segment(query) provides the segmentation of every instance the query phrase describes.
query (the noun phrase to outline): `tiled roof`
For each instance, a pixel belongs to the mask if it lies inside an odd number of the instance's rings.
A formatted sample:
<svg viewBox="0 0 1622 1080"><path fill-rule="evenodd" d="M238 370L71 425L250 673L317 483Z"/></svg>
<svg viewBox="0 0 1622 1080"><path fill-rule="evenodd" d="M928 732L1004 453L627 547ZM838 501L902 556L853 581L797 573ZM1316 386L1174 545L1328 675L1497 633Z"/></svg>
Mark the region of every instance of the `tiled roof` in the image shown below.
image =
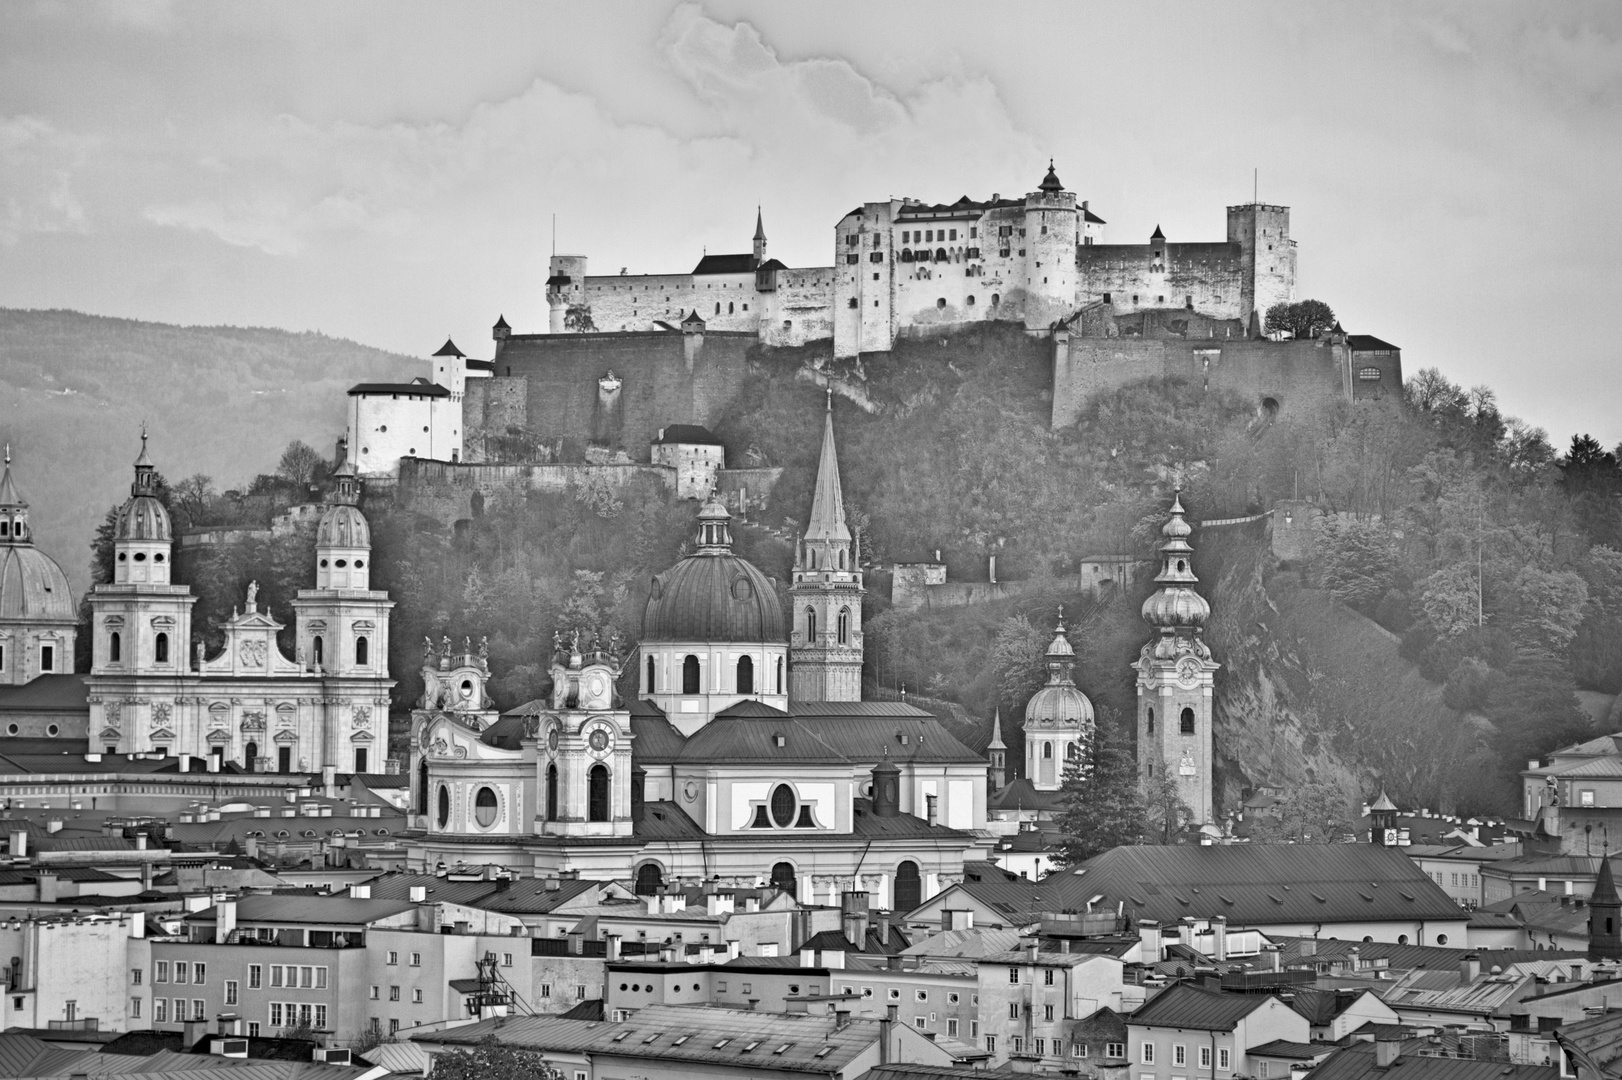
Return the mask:
<svg viewBox="0 0 1622 1080"><path fill-rule="evenodd" d="M347 392L350 396L373 394L407 394L430 397L447 397L451 392L435 384L424 381L409 383L360 383L350 388Z"/></svg>
<svg viewBox="0 0 1622 1080"><path fill-rule="evenodd" d="M776 765L789 763L876 764L884 757L898 763L978 763L984 760L962 745L938 720L927 714L910 715L880 714L883 722L875 722L874 716L857 713L808 714L756 717L728 715L725 710L686 741L680 760L731 765ZM782 745L778 745L776 736L782 736Z"/></svg>
<svg viewBox="0 0 1622 1080"><path fill-rule="evenodd" d="M1411 1075L1428 1080L1558 1080L1559 1068L1552 1066L1512 1065L1503 1061L1431 1057L1418 1058L1419 1051L1427 1045L1426 1040L1410 1040L1403 1043L1398 1061L1402 1063L1397 1069L1375 1065L1375 1044L1371 1042L1354 1042L1338 1050L1312 1070L1312 1080L1381 1080L1392 1075L1402 1076Z"/></svg>
<svg viewBox="0 0 1622 1080"><path fill-rule="evenodd" d="M626 1057L660 1061L672 1067L716 1066L749 1070L796 1072L837 1075L880 1037L878 1020L851 1017L841 1028L837 1017L825 1014L783 1014L706 1006L653 1005L637 1010L626 1022L602 1023L537 1016L501 1018L415 1037L419 1040L452 1045L472 1045L493 1034L505 1045L555 1052L589 1053L599 1060Z"/></svg>
<svg viewBox="0 0 1622 1080"><path fill-rule="evenodd" d="M1371 335L1352 334L1347 337L1352 351L1400 351L1398 347Z"/></svg>
<svg viewBox="0 0 1622 1080"><path fill-rule="evenodd" d="M1270 995L1230 994L1208 991L1184 983L1170 987L1147 1003L1128 1018L1129 1025L1134 1027L1153 1026L1215 1031L1231 1031L1240 1020L1273 999Z"/></svg>
<svg viewBox="0 0 1622 1080"><path fill-rule="evenodd" d="M340 896L305 896L285 894L242 896L237 902L237 917L239 924L267 922L338 925L359 925L386 918L414 909L416 905L408 901L373 899L356 899ZM216 921L216 909L211 907L187 917L187 921L211 923Z"/></svg>
<svg viewBox="0 0 1622 1080"><path fill-rule="evenodd" d="M38 676L26 684L0 688L0 713L45 710L63 710L88 715L88 690L84 675L73 674L49 674ZM13 743L12 739L0 737L0 752Z"/></svg>
<svg viewBox="0 0 1622 1080"><path fill-rule="evenodd" d="M987 810L1049 810L1059 807L1062 801L1061 792L1037 792L1029 778L1022 777L1012 781L987 798Z"/></svg>
<svg viewBox="0 0 1622 1080"><path fill-rule="evenodd" d="M1322 1043L1300 1043L1280 1039L1248 1049L1247 1054L1251 1056L1262 1056L1306 1060L1311 1060L1326 1056L1337 1048L1332 1044Z"/></svg>
<svg viewBox="0 0 1622 1080"><path fill-rule="evenodd" d="M1313 845L1123 846L1097 856L1075 869L1050 876L1042 882L1044 898L1074 908L1097 896L1100 911L1120 905L1134 918L1151 918L1173 924L1185 916L1224 915L1233 924L1266 926L1281 923L1433 919L1462 921L1468 917L1435 882L1397 849L1365 844Z"/></svg>
<svg viewBox="0 0 1622 1080"><path fill-rule="evenodd" d="M630 725L633 737L633 761L642 766L671 764L679 759L687 738L667 719L662 711L649 703L643 702L651 707L651 711L641 713L633 706L630 717Z"/></svg>
<svg viewBox="0 0 1622 1080"><path fill-rule="evenodd" d="M661 800L644 802L642 818L633 823L633 836L638 842L657 841L703 840L705 836L703 829L674 802Z"/></svg>
<svg viewBox="0 0 1622 1080"><path fill-rule="evenodd" d="M678 444L721 445L721 441L703 426L688 424L671 424L661 429L655 441L662 444Z"/></svg>
<svg viewBox="0 0 1622 1080"><path fill-rule="evenodd" d="M503 889L501 882L489 880L458 881L429 874L385 874L368 882L373 901L409 901L412 887L423 887L427 902L445 902L494 911L531 914L552 912L599 888L601 883L593 880L522 878L509 881Z"/></svg>
<svg viewBox="0 0 1622 1080"><path fill-rule="evenodd" d="M756 267L754 255L749 253L705 255L696 266L692 273L696 276L706 275L752 273Z"/></svg>
<svg viewBox="0 0 1622 1080"><path fill-rule="evenodd" d="M1490 971L1493 966L1507 967L1512 964L1533 960L1579 957L1583 954L1546 950L1532 950L1465 948L1397 944L1388 942L1363 942L1319 938L1313 947L1318 958L1345 958L1356 949L1361 960L1386 959L1393 970L1430 969L1457 971L1460 961L1466 956L1472 954L1479 956L1484 971ZM1280 954L1281 961L1288 963L1308 958L1302 947L1312 938L1274 938L1282 946Z"/></svg>

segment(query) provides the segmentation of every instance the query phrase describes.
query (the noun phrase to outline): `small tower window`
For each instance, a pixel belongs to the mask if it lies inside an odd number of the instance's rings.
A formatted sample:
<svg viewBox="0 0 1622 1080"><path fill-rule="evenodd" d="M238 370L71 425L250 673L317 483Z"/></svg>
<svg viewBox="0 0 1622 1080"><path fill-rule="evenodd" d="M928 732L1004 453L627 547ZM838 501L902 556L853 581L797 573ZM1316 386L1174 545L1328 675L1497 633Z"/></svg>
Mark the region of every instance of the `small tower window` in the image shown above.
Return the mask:
<svg viewBox="0 0 1622 1080"><path fill-rule="evenodd" d="M1195 715L1193 709L1185 707L1181 712L1180 717L1181 734L1195 734Z"/></svg>
<svg viewBox="0 0 1622 1080"><path fill-rule="evenodd" d="M1043 759L1048 760L1053 758L1053 744L1050 742L1044 742L1042 748L1042 755Z"/></svg>
<svg viewBox="0 0 1622 1080"><path fill-rule="evenodd" d="M41 661L40 666L42 672L54 672L54 646L48 644L41 647Z"/></svg>
<svg viewBox="0 0 1622 1080"><path fill-rule="evenodd" d="M784 662L782 657L778 657L776 667L775 692L779 694L783 693L783 672Z"/></svg>
<svg viewBox="0 0 1622 1080"><path fill-rule="evenodd" d="M1146 709L1146 727L1147 733L1152 735L1155 731L1155 716L1153 707Z"/></svg>
<svg viewBox="0 0 1622 1080"><path fill-rule="evenodd" d="M449 791L447 786L441 785L439 789L437 801L437 823L440 828L445 828L448 824L451 811L451 800Z"/></svg>
<svg viewBox="0 0 1622 1080"><path fill-rule="evenodd" d="M806 612L807 644L814 644L817 637L817 618L815 609L809 607Z"/></svg>
<svg viewBox="0 0 1622 1080"><path fill-rule="evenodd" d="M609 820L609 775L607 767L601 764L592 766L588 774L588 820L592 822L605 822Z"/></svg>
<svg viewBox="0 0 1622 1080"><path fill-rule="evenodd" d="M364 666L368 665L369 659L369 644L367 636L360 636L356 638L355 649L355 662L357 666Z"/></svg>
<svg viewBox="0 0 1622 1080"><path fill-rule="evenodd" d="M655 691L655 685L656 669L654 657L648 656L646 665L647 692L651 694Z"/></svg>
<svg viewBox="0 0 1622 1080"><path fill-rule="evenodd" d="M698 658L693 655L687 655L683 661L682 694L700 694L700 671Z"/></svg>
<svg viewBox="0 0 1622 1080"><path fill-rule="evenodd" d="M740 694L754 694L754 666L752 658L748 656L743 656L738 660L736 674L736 692Z"/></svg>
<svg viewBox="0 0 1622 1080"><path fill-rule="evenodd" d="M167 633L161 632L156 635L154 642L154 662L159 664L169 662L169 639Z"/></svg>
<svg viewBox="0 0 1622 1080"><path fill-rule="evenodd" d="M322 635L315 635L312 641L312 653L314 665L319 668L323 665L324 659L324 645Z"/></svg>
<svg viewBox="0 0 1622 1080"><path fill-rule="evenodd" d="M558 821L559 774L556 764L548 764L546 775L545 810L545 818L549 821Z"/></svg>
<svg viewBox="0 0 1622 1080"><path fill-rule="evenodd" d="M848 608L842 608L838 615L837 622L837 639L840 646L848 643L849 632L850 612Z"/></svg>
<svg viewBox="0 0 1622 1080"><path fill-rule="evenodd" d="M121 634L115 631L110 634L109 639L109 663L117 663L121 661Z"/></svg>

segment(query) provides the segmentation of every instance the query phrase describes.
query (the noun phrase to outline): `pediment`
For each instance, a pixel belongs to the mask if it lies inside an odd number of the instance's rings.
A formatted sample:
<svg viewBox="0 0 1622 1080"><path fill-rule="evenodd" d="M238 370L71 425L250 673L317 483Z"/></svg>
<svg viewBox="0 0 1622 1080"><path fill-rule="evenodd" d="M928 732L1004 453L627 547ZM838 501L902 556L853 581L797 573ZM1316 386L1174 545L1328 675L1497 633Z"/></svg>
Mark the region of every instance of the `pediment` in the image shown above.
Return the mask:
<svg viewBox="0 0 1622 1080"><path fill-rule="evenodd" d="M277 731L277 733L272 739L273 742L284 745L296 743L298 740L297 734L292 731L288 730Z"/></svg>
<svg viewBox="0 0 1622 1080"><path fill-rule="evenodd" d="M209 744L222 744L229 743L231 737L228 731L221 729L212 729L206 734L205 739Z"/></svg>
<svg viewBox="0 0 1622 1080"><path fill-rule="evenodd" d="M351 735L351 741L357 743L374 741L373 736L367 730L360 730Z"/></svg>
<svg viewBox="0 0 1622 1080"><path fill-rule="evenodd" d="M115 728L108 727L102 730L98 737L105 740L119 740L122 736L121 732Z"/></svg>
<svg viewBox="0 0 1622 1080"><path fill-rule="evenodd" d="M154 742L174 740L176 736L174 732L166 728L158 728L150 733L149 739Z"/></svg>

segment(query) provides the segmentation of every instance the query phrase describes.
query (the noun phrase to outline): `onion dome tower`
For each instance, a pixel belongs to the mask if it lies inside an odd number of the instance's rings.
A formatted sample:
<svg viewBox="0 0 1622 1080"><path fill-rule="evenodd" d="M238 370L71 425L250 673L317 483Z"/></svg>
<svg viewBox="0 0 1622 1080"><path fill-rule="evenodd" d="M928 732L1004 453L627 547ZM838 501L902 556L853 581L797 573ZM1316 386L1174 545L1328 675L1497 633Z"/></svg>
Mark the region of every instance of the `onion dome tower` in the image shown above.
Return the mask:
<svg viewBox="0 0 1622 1080"><path fill-rule="evenodd" d="M1046 654L1047 682L1027 703L1025 715L1026 774L1036 791L1058 791L1062 783L1064 762L1080 755L1083 741L1091 739L1096 723L1091 701L1075 686L1072 673L1076 657L1067 637L1061 609L1054 635Z"/></svg>
<svg viewBox="0 0 1622 1080"><path fill-rule="evenodd" d="M345 460L336 473L333 500L318 522L315 541L316 588L300 590L293 602L298 659L304 671L326 676L325 694L349 705L353 717L334 716L328 721L319 746L277 744L277 757L293 762L307 762L310 769L331 763L343 772L367 773L380 763L386 749L374 743L372 715L386 716L390 681L388 664L390 615L393 605L386 592L370 589L371 548L368 522L358 505L362 489L351 465ZM354 708L364 709L365 724Z"/></svg>
<svg viewBox="0 0 1622 1080"><path fill-rule="evenodd" d="M1138 756L1141 776L1170 775L1175 777L1184 802L1191 808L1195 825L1213 822L1213 706L1214 672L1219 668L1203 639L1203 627L1210 614L1209 603L1192 588L1198 581L1192 568L1191 526L1186 522L1179 495L1174 498L1160 548L1161 571L1155 579L1160 587L1144 603L1141 614L1156 636L1142 648L1136 667L1138 674Z"/></svg>
<svg viewBox="0 0 1622 1080"><path fill-rule="evenodd" d="M159 496L160 481L147 449L147 436L144 430L129 497L116 513L113 534L113 581L96 585L89 596L93 626L90 733L92 743L120 753L151 752L207 753L206 749L183 742L181 726L174 718L178 699L183 697L183 680L190 672L191 610L195 600L187 586L171 581L172 527L169 515Z"/></svg>
<svg viewBox="0 0 1622 1080"><path fill-rule="evenodd" d="M0 686L20 686L43 674L72 673L78 612L66 575L55 561L33 545L27 505L12 479L10 445L5 446L4 476L0 478Z"/></svg>
<svg viewBox="0 0 1622 1080"><path fill-rule="evenodd" d="M863 574L858 565L859 550L845 519L832 417L830 391L810 520L797 548L791 590L794 612L791 639L791 700L860 702L863 652L862 623Z"/></svg>
<svg viewBox="0 0 1622 1080"><path fill-rule="evenodd" d="M652 580L644 617L637 669L638 693L657 704L684 735L691 735L722 710L744 699L754 699L779 709L786 709L788 648L782 611L773 582L747 560L733 553L728 511L713 497L700 508L697 550Z"/></svg>

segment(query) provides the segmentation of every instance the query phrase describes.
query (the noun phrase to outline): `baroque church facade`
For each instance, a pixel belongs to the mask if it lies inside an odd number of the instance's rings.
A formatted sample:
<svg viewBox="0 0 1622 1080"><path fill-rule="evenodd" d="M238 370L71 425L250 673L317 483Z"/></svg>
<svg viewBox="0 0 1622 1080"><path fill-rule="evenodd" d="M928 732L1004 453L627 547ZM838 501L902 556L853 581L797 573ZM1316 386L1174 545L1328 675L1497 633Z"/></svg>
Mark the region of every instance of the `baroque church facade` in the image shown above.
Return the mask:
<svg viewBox="0 0 1622 1080"><path fill-rule="evenodd" d="M907 910L962 877L964 861L983 860L987 849L985 759L956 740L933 715L902 703L861 701L861 577L855 540L845 520L830 405L810 518L796 551L790 613L785 614L769 578L732 551L729 513L715 500L701 507L696 551L653 580L635 655L622 658L615 642L557 639L550 662L553 686L549 696L497 717L488 707L486 663L469 649L432 648L425 659L425 693L412 726L412 824L424 834L408 851L408 867L469 863L632 880L643 894L679 882L712 881L741 886L773 884L809 902L861 890L879 907ZM627 702L615 690L627 666L637 693Z"/></svg>
<svg viewBox="0 0 1622 1080"><path fill-rule="evenodd" d="M359 485L348 466L339 468L335 501L323 513L316 531L314 588L300 590L296 599L295 656L287 657L276 640L284 626L259 607L256 584L248 587L245 602L224 625L224 646L212 656L193 642L191 588L171 580L174 538L169 514L157 496L157 474L143 438L130 495L115 516L112 579L90 590L92 663L88 678L89 746L109 754L147 754L204 758L216 772L229 762L248 772L309 773L331 768L348 773L383 771L391 681L387 664L390 598L370 588L369 526L358 507Z"/></svg>

